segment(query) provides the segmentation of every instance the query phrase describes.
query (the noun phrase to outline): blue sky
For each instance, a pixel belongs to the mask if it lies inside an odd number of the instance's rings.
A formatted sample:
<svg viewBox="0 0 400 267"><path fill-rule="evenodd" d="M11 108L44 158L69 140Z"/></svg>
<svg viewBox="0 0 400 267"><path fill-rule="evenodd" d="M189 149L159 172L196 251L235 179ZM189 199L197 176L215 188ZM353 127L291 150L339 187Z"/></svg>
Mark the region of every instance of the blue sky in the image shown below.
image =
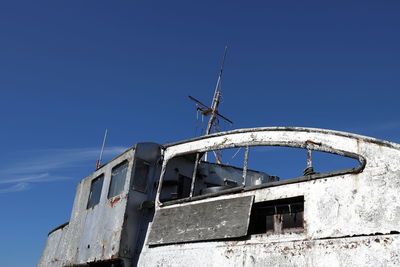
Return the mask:
<svg viewBox="0 0 400 267"><path fill-rule="evenodd" d="M395 1L109 1L3 1L0 5L0 207L0 253L3 266L33 266L39 258L49 230L69 220L76 184L93 171L105 128L110 129L105 158L109 159L137 142L148 141L163 143L194 137L196 125L195 105L186 96L191 95L206 103L210 103L225 43L229 48L222 85L223 97L220 112L236 122L233 126L222 124L223 129L265 126L301 126L333 129L358 133L400 143L399 97L400 79L400 1Z"/></svg>

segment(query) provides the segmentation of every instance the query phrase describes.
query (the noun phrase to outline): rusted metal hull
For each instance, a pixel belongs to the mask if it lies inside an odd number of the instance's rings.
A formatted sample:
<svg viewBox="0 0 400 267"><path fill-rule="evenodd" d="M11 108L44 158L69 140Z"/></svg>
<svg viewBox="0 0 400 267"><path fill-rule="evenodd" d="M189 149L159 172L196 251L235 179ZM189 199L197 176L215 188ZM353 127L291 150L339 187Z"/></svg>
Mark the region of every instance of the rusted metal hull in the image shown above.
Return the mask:
<svg viewBox="0 0 400 267"><path fill-rule="evenodd" d="M130 159L129 172L132 172L137 151L127 152L104 169L100 169L79 185L70 224L51 233L39 266L67 266L120 258L128 266L400 266L400 145L372 138L341 132L319 129L275 127L270 128L244 129L202 137L162 146L163 159L161 168L157 157L153 157L155 181L159 178L153 227L141 228L135 216L142 213L137 212L145 200L152 200L149 194L140 198L132 197L131 181L127 180L124 194L109 200L101 201L96 211L86 209L90 181L102 172L106 173L104 183L109 183L111 169L125 159ZM358 167L323 173L307 172L305 176L285 181L272 181L256 185L247 186L245 182L234 188L224 191L203 195L194 195L196 168L193 175L189 197L164 202L160 197L168 162L176 157L190 153L203 153L211 150L247 146L286 146L326 152L356 159L359 163ZM279 231L256 234L246 231L247 224L224 229L224 225L234 226L237 221L248 222L248 217L236 220L235 216L227 216L229 212L235 213L235 205L223 205L240 199L250 199L249 206L288 199L302 199L301 227L291 232ZM216 212L207 212L211 202L218 203L218 210L228 206L230 211L222 211L220 221ZM164 226L177 232L164 238L161 232ZM189 168L171 169L169 174L184 174ZM187 210L193 210L198 214L189 220ZM208 213L217 223L214 228L207 219ZM237 213L241 216L250 216L248 205L245 212ZM193 219L199 214L205 214L203 219ZM167 224L170 220L176 222L170 228ZM224 171L219 173L227 173L228 169L221 165ZM245 162L244 177L247 170L247 162ZM140 259L136 264L135 252ZM107 190L101 194L106 199ZM194 225L201 230L195 232Z"/></svg>
<svg viewBox="0 0 400 267"><path fill-rule="evenodd" d="M138 248L148 227L144 221L148 220L146 210L140 209L140 205L150 197L154 198L153 179L159 175L154 167L148 174L148 194L141 192L135 191L131 181L138 158L148 161L151 166L157 166L160 153L159 145L151 143L141 143L128 150L81 181L78 185L70 221L68 225L50 232L46 245L38 265L43 267L74 266L84 266L89 263L104 262L112 262L118 260L128 266L135 261L135 255L139 253ZM108 191L110 187L112 170L124 162L128 163L126 178L122 186L122 193L113 197L108 197ZM99 201L94 207L88 208L87 204L89 199L91 184L100 174L105 176Z"/></svg>
<svg viewBox="0 0 400 267"><path fill-rule="evenodd" d="M146 245L141 255L139 266L316 266L399 266L400 250L400 145L389 142L347 133L318 129L296 128L263 128L239 130L195 139L186 142L176 143L166 148L164 155L164 165L167 160L183 153L203 151L243 145L267 145L301 147L306 148L312 142L312 149L357 158L361 165L356 169L320 174L310 175L289 181L283 181L242 189L232 194L217 196L212 200L235 198L245 196L254 196L255 203L299 196L304 196L304 230L298 233L249 235L235 241L228 240L202 241L191 243L157 246ZM211 200L203 197L179 201L171 204L158 202L160 210L170 207L177 207Z"/></svg>
<svg viewBox="0 0 400 267"><path fill-rule="evenodd" d="M179 245L172 245L153 248L142 253L142 257L138 266L212 266L216 267L223 266L257 266L261 267L270 266L292 267L303 266L333 267L338 266L369 266L373 267L382 266L400 266L400 239L399 235L380 235L378 236L363 236L328 239L300 240L267 242L261 237L257 240L253 240L234 242L208 242Z"/></svg>

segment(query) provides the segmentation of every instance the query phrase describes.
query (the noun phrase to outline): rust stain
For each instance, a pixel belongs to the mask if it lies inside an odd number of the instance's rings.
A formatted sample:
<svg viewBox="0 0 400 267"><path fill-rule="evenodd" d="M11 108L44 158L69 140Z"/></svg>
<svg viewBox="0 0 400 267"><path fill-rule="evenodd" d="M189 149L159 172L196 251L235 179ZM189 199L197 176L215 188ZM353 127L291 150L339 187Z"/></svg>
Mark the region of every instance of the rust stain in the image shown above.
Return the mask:
<svg viewBox="0 0 400 267"><path fill-rule="evenodd" d="M227 249L225 252L225 256L228 260L231 256L232 255L234 254L234 251L231 249Z"/></svg>
<svg viewBox="0 0 400 267"><path fill-rule="evenodd" d="M307 140L306 143L307 144L319 146L321 146L322 143L318 142L315 142L311 140Z"/></svg>
<svg viewBox="0 0 400 267"><path fill-rule="evenodd" d="M110 206L113 207L122 199L120 198L122 197L118 196L114 198L109 201Z"/></svg>

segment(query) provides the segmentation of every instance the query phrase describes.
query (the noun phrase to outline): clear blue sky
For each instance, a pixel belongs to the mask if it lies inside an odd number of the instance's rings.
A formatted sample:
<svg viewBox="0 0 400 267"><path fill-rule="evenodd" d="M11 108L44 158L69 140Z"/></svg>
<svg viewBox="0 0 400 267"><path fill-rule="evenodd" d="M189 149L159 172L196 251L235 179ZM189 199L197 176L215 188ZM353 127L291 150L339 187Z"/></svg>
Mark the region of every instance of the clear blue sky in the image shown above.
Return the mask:
<svg viewBox="0 0 400 267"><path fill-rule="evenodd" d="M1 266L32 266L36 264L44 245L49 230L69 220L76 184L93 171L104 129L109 128L106 158L109 159L136 142L149 141L163 143L193 137L196 124L194 104L186 98L190 94L205 102L210 103L224 46L230 45L222 85L224 100L219 111L236 122L232 128L223 124L224 129L264 126L300 126L324 128L353 132L400 143L399 97L400 79L400 2L395 0L377 1L195 1L86 1L3 1L0 6L0 241Z"/></svg>

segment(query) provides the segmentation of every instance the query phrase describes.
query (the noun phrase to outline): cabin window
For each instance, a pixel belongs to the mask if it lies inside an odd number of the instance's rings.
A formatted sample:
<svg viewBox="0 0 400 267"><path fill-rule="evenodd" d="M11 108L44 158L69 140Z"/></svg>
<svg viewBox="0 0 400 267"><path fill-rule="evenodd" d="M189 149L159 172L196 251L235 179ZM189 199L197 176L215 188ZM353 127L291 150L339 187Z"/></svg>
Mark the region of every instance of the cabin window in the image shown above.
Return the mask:
<svg viewBox="0 0 400 267"><path fill-rule="evenodd" d="M277 234L289 232L300 232L304 230L304 196L298 196L300 197L289 198L263 202L254 203L252 208L248 233L253 234L275 233Z"/></svg>
<svg viewBox="0 0 400 267"><path fill-rule="evenodd" d="M280 181L294 180L301 177L314 174L325 174L341 170L346 170L350 173L356 168L360 166L360 164L357 159L353 158L325 152L309 150L302 148L275 146L252 146L250 149L248 163L248 169L264 172L276 177ZM254 181L251 185L263 184L263 181Z"/></svg>
<svg viewBox="0 0 400 267"><path fill-rule="evenodd" d="M307 181L311 178L320 178L358 172L362 166L358 155L351 154L339 151L330 153L312 150L310 149L319 145L308 141L299 147L271 146L245 146L228 148L180 155L168 160L163 177L163 182L160 197L160 202L212 194L239 187L246 187L250 190L257 188L300 181ZM284 217L285 225L288 219ZM186 192L189 187L189 193Z"/></svg>
<svg viewBox="0 0 400 267"><path fill-rule="evenodd" d="M109 199L122 193L124 189L126 177L127 175L128 161L126 160L112 169L111 180L109 189L108 196Z"/></svg>
<svg viewBox="0 0 400 267"><path fill-rule="evenodd" d="M135 168L133 174L133 180L132 182L134 190L141 192L145 192L146 190L148 177L150 164L147 162L141 159L137 158L135 162Z"/></svg>
<svg viewBox="0 0 400 267"><path fill-rule="evenodd" d="M87 210L88 209L93 207L99 203L101 194L104 177L104 174L103 174L92 180L90 190L87 206Z"/></svg>
<svg viewBox="0 0 400 267"><path fill-rule="evenodd" d="M162 186L162 190L160 200L163 201L178 199L189 197L191 185L192 178L196 159L196 154L187 154L189 155L179 156L174 158L168 161L167 168L164 177Z"/></svg>
<svg viewBox="0 0 400 267"><path fill-rule="evenodd" d="M160 200L163 201L179 199L218 192L223 190L230 189L243 185L243 167L246 148L232 148L223 150L223 155L221 151L213 151L206 153L196 153L178 156L168 161L167 167L164 176Z"/></svg>

